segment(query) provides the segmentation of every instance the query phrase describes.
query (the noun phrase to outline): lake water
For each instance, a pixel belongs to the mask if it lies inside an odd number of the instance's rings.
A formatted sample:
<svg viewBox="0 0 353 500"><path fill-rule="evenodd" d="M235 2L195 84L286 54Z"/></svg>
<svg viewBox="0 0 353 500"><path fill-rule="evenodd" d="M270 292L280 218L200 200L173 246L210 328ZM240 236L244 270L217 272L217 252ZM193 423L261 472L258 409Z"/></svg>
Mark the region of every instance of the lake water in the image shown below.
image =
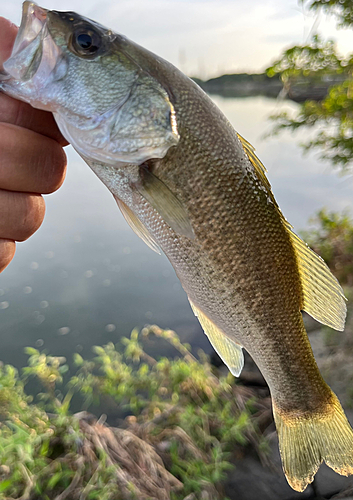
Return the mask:
<svg viewBox="0 0 353 500"><path fill-rule="evenodd" d="M19 245L14 261L0 276L0 360L22 367L28 358L23 354L24 346L36 346L71 359L73 352L79 352L86 357L90 355L92 345L100 345L127 335L135 326L140 327L147 323L155 323L162 327L175 329L183 340L210 352L210 346L190 308L187 299L171 266L165 257L155 254L132 232L121 215L112 196L74 151L68 147L69 167L65 184L58 192L46 197L47 213L42 227L31 239ZM295 103L278 104L276 100L260 97L241 99L212 96L239 133L251 142L268 170L268 175L278 202L287 218L297 231L306 227L308 218L324 205L333 210L341 210L353 204L353 177L339 177L329 164L319 162L314 154L304 157L298 144L307 137L307 133L287 133L271 139L262 139L263 134L271 128L266 117L283 107L295 109ZM159 347L152 342L148 348L159 353Z"/></svg>

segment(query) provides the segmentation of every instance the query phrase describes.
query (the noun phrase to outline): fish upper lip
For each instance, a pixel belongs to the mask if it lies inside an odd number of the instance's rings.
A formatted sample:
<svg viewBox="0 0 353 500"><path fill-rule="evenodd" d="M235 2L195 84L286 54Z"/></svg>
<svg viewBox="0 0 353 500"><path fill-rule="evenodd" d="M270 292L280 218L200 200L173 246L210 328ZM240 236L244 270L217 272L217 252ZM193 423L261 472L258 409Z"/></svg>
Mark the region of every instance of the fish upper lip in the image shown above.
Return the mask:
<svg viewBox="0 0 353 500"><path fill-rule="evenodd" d="M23 4L21 24L15 41L11 56L12 57L18 54L28 46L38 35L42 30L46 23L48 10L39 6L35 3L30 1L25 1Z"/></svg>

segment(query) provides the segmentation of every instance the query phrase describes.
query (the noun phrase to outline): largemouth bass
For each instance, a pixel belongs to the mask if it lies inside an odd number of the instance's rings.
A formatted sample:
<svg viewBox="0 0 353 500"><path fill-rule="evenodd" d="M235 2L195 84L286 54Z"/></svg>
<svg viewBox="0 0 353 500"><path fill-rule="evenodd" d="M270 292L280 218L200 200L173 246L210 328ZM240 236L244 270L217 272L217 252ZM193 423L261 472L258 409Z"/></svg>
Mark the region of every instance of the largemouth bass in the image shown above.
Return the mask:
<svg viewBox="0 0 353 500"><path fill-rule="evenodd" d="M3 91L36 107L52 112L63 134L113 194L127 221L137 234L155 251L163 251L171 262L189 298L191 305L211 343L234 375L238 376L243 366L243 347L249 352L261 370L270 388L284 471L291 488L302 492L311 481L323 460L337 472L344 475L353 474L353 432L335 395L324 381L317 367L300 312L306 311L317 320L338 330L344 330L346 307L342 289L323 261L295 234L276 203L262 163L256 156L253 147L235 131L221 112L200 88L171 64L118 34L73 12L48 11L30 2L24 2L22 21L11 57L5 64L0 86Z"/></svg>

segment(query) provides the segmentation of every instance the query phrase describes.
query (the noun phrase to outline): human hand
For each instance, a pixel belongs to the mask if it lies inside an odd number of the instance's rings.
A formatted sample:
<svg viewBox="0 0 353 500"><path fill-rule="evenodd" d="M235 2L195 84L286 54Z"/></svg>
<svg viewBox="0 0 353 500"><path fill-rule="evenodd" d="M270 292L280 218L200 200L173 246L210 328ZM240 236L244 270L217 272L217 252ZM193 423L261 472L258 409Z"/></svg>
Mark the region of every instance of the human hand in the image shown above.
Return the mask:
<svg viewBox="0 0 353 500"><path fill-rule="evenodd" d="M16 241L23 241L29 238L40 226L43 220L45 211L45 203L41 194L48 194L53 192L61 186L65 177L66 165L66 156L63 150L63 146L67 145L58 128L51 113L34 109L30 105L12 98L0 92L0 273L9 264L15 253ZM10 55L17 32L17 28L7 20L0 17L0 70L2 70L2 64Z"/></svg>

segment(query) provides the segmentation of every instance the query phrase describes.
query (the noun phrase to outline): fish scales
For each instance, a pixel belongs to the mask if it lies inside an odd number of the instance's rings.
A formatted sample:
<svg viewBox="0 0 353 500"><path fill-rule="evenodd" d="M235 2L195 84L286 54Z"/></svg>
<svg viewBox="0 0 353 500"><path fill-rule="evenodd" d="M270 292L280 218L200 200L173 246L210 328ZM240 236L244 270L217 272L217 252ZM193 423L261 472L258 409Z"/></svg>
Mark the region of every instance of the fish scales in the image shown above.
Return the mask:
<svg viewBox="0 0 353 500"><path fill-rule="evenodd" d="M303 491L313 478L323 460L339 474L353 474L353 433L337 398L324 381L317 367L302 319L301 310L305 310L316 319L339 330L343 330L346 311L343 291L322 260L295 235L276 203L262 165L251 145L237 133L209 97L194 83L169 63L118 34L74 13L64 13L43 9L30 2L24 2L21 26L12 55L5 65L6 73L0 79L0 88L15 97L52 112L63 134L113 194L128 223L153 250L161 249L171 262L189 298L191 305L211 343L234 375L239 375L243 366L243 347L250 353L269 385L284 471L289 484L297 491Z"/></svg>
<svg viewBox="0 0 353 500"><path fill-rule="evenodd" d="M125 200L138 215L154 236L173 265L189 297L227 334L242 344L251 354L263 373L273 393L277 394L283 408L294 408L300 402L303 408L322 405L322 379L316 366L302 321L300 310L301 290L294 251L288 235L280 221L278 213L253 171L236 135L224 117L195 84L190 90L190 81L186 80L187 88L183 93L183 77L173 97L181 140L163 159L152 162L152 170L162 179L187 207L196 236L195 241L179 236L169 228L141 196L126 198L126 185L121 189L111 187L115 195ZM195 124L205 122L208 118L202 137ZM208 107L214 108L211 115L208 111Z"/></svg>
<svg viewBox="0 0 353 500"><path fill-rule="evenodd" d="M181 134L180 144L164 158L154 163L156 173L187 206L196 237L192 242L170 232L168 227L162 249L171 261L191 300L197 305L227 334L242 344L254 358L274 393L283 394L281 400L286 407L291 407L296 399L304 404L318 400L315 384L307 384L308 380L322 380L312 356L311 348L303 329L300 311L301 291L295 255L288 235L280 222L278 214L273 204L267 202L267 194L254 174L252 165L245 156L237 136L221 114L213 112L202 132L202 143L194 124L204 123L203 110L197 101L201 100L209 106L213 106L195 85L191 92L189 84L188 91L175 96L175 107L180 131L185 128L189 133ZM151 233L160 241L161 233L150 226ZM144 221L147 226L151 214L146 214Z"/></svg>

